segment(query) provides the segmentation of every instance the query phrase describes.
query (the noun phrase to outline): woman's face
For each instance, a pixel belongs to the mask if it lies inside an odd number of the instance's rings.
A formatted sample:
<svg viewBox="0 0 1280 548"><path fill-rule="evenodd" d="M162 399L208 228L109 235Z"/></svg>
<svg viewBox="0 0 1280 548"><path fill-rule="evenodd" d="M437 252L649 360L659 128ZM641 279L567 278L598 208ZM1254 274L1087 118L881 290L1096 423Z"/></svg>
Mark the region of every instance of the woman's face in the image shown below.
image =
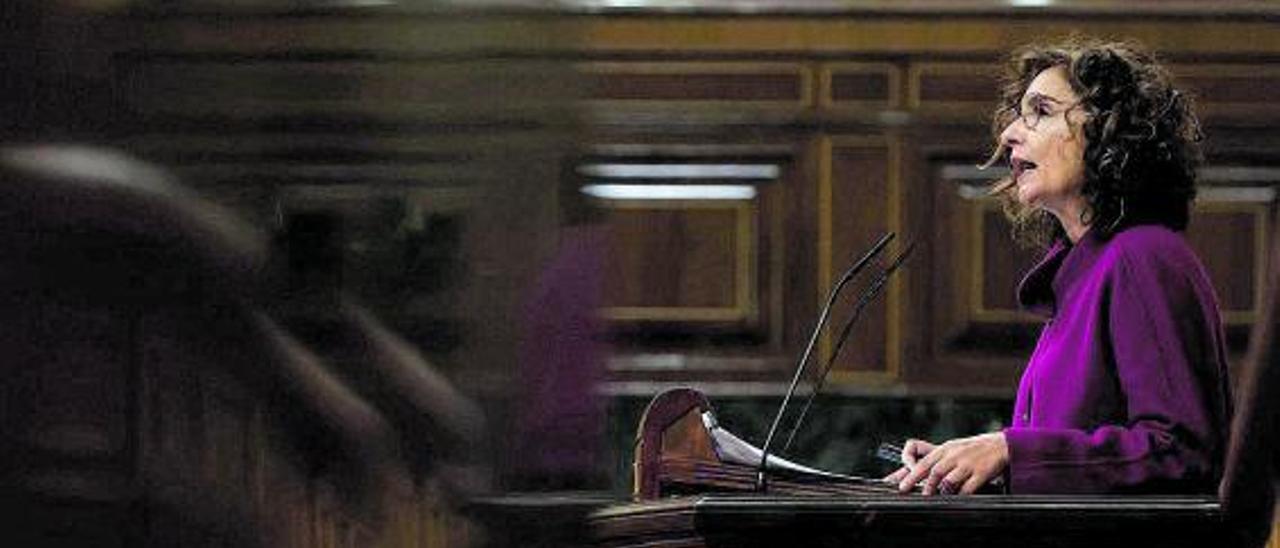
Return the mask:
<svg viewBox="0 0 1280 548"><path fill-rule="evenodd" d="M1079 108L1079 98L1072 90L1064 67L1056 66L1044 70L1033 79L1021 99L1019 117L1015 117L1001 133L1000 140L1009 149L1011 172L1015 182L1016 196L1020 204L1049 210L1065 224L1078 222L1086 202L1081 193L1084 180L1084 161L1085 141L1079 126L1086 115Z"/></svg>

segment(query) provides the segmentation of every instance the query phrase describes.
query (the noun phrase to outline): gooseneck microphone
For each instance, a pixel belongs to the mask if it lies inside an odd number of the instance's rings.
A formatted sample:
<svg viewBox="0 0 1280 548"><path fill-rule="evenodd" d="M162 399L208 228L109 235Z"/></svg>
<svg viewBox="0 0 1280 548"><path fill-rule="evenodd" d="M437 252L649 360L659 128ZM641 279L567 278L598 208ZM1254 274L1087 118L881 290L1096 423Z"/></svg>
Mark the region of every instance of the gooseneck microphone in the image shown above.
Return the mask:
<svg viewBox="0 0 1280 548"><path fill-rule="evenodd" d="M756 478L756 490L762 492L767 489L767 466L770 446L786 410L787 406L797 387L819 335L829 316L832 307L841 290L896 236L890 232L882 236L840 279L830 292L805 348L799 360L794 374L784 398L768 432L761 451L761 457Z"/></svg>
<svg viewBox="0 0 1280 548"><path fill-rule="evenodd" d="M807 414L817 395L821 390L828 375L835 361L838 357L854 326L866 306L878 296L892 274L901 266L914 250L916 242L912 241L906 247L880 274L864 291L855 305L852 313L844 325L835 347L818 376L816 381L781 451L785 452L789 449Z"/></svg>

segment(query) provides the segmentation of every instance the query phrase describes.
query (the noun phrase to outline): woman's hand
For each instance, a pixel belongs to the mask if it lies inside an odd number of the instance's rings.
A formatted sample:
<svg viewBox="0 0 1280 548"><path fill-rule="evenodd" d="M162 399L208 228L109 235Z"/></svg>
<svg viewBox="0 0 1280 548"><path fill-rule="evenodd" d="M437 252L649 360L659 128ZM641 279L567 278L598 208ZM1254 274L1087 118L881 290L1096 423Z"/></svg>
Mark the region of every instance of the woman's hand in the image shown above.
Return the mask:
<svg viewBox="0 0 1280 548"><path fill-rule="evenodd" d="M927 496L935 494L971 494L1003 472L1009 461L1008 446L1003 433L998 432L951 440L939 445L919 440L910 440L904 445L902 455L905 466L886 477L884 481L891 482L896 481L900 492L910 492L916 484L923 482L922 494Z"/></svg>

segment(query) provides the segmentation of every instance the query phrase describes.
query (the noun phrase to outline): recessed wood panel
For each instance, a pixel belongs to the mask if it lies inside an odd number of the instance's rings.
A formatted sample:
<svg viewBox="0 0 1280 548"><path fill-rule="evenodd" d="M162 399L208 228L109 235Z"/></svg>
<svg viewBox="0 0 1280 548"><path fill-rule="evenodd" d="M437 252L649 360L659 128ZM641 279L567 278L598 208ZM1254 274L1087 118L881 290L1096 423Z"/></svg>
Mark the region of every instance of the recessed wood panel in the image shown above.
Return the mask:
<svg viewBox="0 0 1280 548"><path fill-rule="evenodd" d="M531 111L516 112L517 105L552 100L570 101L578 97L577 81L567 64L498 62L488 64L415 61L340 61L314 63L275 59L226 61L177 58L172 60L135 60L118 67L115 85L139 112L188 116L217 114L232 117L263 115L336 113L440 115L475 114L498 112L529 117Z"/></svg>
<svg viewBox="0 0 1280 548"><path fill-rule="evenodd" d="M910 107L970 105L975 107L988 108L994 105L998 97L1000 87L998 67L996 65L951 63L923 63L910 67Z"/></svg>
<svg viewBox="0 0 1280 548"><path fill-rule="evenodd" d="M706 63L600 63L585 65L581 68L587 75L587 97L598 101L677 103L684 102L746 105L787 106L801 107L809 103L809 72L800 65L779 64Z"/></svg>
<svg viewBox="0 0 1280 548"><path fill-rule="evenodd" d="M896 183L892 164L894 160L889 141L879 138L834 139L830 145L828 170L821 183L820 202L827 212L820 212L820 224L828 227L820 234L820 274L821 302L825 303L827 291L866 250L885 233L896 226ZM833 367L836 372L855 373L897 374L890 353L892 291L887 291L864 309ZM819 355L824 357L834 350L843 327L850 317L861 292L875 277L880 268L873 265L847 288L831 313L829 334ZM905 241L886 249L880 265L885 265Z"/></svg>
<svg viewBox="0 0 1280 548"><path fill-rule="evenodd" d="M928 290L931 307L925 312L934 329L929 341L936 361L947 365L934 370L921 370L920 375L936 382L960 382L989 383L995 386L1012 381L1035 340L1043 319L1021 310L1016 301L1016 288L1022 277L1043 254L1043 249L1024 249L1012 240L1008 224L997 201L986 195L987 180L945 174L944 168L935 184L934 198L937 215L933 231L931 286Z"/></svg>
<svg viewBox="0 0 1280 548"><path fill-rule="evenodd" d="M1268 116L1274 113L1276 97L1280 97L1280 70L1264 65L1251 66L1245 65L1184 65L1171 68L1180 87L1192 94L1196 101L1210 113L1255 113Z"/></svg>
<svg viewBox="0 0 1280 548"><path fill-rule="evenodd" d="M1194 214L1186 235L1189 242L1201 259L1212 280L1227 323L1248 323L1254 319L1260 299L1262 270L1266 262L1266 206L1256 204L1210 204L1200 206Z"/></svg>
<svg viewBox="0 0 1280 548"><path fill-rule="evenodd" d="M676 75L658 74L601 74L594 77L591 97L595 99L612 100L676 100L699 101L725 100L736 101L799 101L797 79L791 75L717 75L695 74Z"/></svg>
<svg viewBox="0 0 1280 548"><path fill-rule="evenodd" d="M748 201L707 201L681 202L650 201L614 203L610 217L615 253L607 268L605 289L606 315L616 320L650 320L684 322L749 320L755 313L754 283L755 275L754 206Z"/></svg>
<svg viewBox="0 0 1280 548"><path fill-rule="evenodd" d="M883 63L836 63L823 66L822 70L823 80L823 106L835 108L850 107L865 107L896 108L899 104L901 78L899 69L894 65Z"/></svg>
<svg viewBox="0 0 1280 548"><path fill-rule="evenodd" d="M980 219L979 230L980 246L975 256L974 283L976 290L973 294L978 300L974 304L973 315L976 320L1003 320L1016 319L1023 314L1016 300L1016 289L1022 278L1043 254L1043 250L1025 248L1013 241L1010 231L1011 225L993 199L973 203Z"/></svg>

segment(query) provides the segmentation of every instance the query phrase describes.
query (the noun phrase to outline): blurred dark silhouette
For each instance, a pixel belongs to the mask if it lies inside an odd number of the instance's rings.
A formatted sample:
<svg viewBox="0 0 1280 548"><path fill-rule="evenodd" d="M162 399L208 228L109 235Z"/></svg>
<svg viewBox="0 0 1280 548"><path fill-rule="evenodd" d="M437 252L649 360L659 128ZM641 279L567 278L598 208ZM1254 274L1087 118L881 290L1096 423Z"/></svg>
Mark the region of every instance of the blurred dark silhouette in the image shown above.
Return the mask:
<svg viewBox="0 0 1280 548"><path fill-rule="evenodd" d="M438 506L487 489L488 473L466 451L484 439L481 412L411 346L360 305L336 292L304 295L328 311L325 323L338 338L324 348L312 348L288 329L289 304L278 296L286 277L272 271L267 237L226 209L195 195L156 166L103 146L130 123L104 83L103 57L109 54L93 15L49 2L23 1L2 3L0 133L0 252L10 259L0 266L0 376L0 539L13 546L310 546L341 538L343 546L376 544L413 527L430 527ZM317 287L338 287L341 279L299 281Z"/></svg>

